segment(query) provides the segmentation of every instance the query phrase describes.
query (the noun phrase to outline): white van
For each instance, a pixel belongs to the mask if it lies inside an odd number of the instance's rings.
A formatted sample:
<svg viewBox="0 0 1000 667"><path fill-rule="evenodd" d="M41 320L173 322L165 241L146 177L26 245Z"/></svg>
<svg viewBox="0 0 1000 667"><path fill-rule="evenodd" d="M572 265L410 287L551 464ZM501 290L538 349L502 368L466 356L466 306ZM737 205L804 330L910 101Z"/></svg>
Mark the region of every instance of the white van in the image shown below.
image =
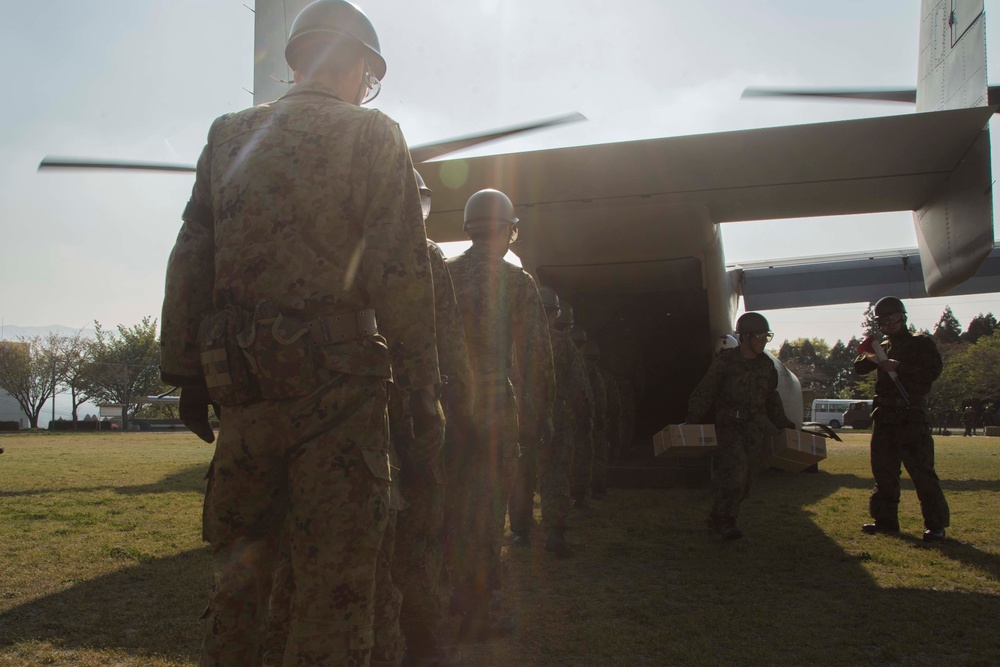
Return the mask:
<svg viewBox="0 0 1000 667"><path fill-rule="evenodd" d="M842 399L822 398L813 401L810 416L810 421L830 426L832 428L840 428L843 424L843 415L849 408L852 403L859 402L852 399Z"/></svg>

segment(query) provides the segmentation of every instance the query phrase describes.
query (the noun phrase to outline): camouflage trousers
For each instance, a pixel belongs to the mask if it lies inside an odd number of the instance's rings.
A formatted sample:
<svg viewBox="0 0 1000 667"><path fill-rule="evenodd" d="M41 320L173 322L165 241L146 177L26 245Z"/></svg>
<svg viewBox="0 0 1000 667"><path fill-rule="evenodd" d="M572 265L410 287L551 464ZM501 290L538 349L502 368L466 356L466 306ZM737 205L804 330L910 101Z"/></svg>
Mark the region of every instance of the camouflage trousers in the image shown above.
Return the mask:
<svg viewBox="0 0 1000 667"><path fill-rule="evenodd" d="M435 462L432 469L419 474L406 470L401 474L403 494L408 506L400 512L396 535L396 547L392 567L393 580L403 594L400 621L409 654L414 657L431 655L444 644L445 616L441 601L440 576L443 560L442 545L443 505L445 490L443 469Z"/></svg>
<svg viewBox="0 0 1000 667"><path fill-rule="evenodd" d="M539 443L529 443L521 442L514 483L508 504L508 511L511 530L516 533L526 533L530 531L533 521L534 494L537 486L538 452Z"/></svg>
<svg viewBox="0 0 1000 667"><path fill-rule="evenodd" d="M869 502L870 515L879 522L898 523L898 507L900 499L900 486L901 464L912 479L921 508L925 528L932 529L947 528L950 524L950 511L934 467L934 444L929 425L920 419L879 418L876 412L871 441L871 465L875 483Z"/></svg>
<svg viewBox="0 0 1000 667"><path fill-rule="evenodd" d="M481 599L502 586L501 548L507 505L514 479L518 455L518 436L517 406L512 387L507 386L479 385L476 392L476 417L467 442L453 448L454 461L450 461L449 490L454 492L450 531L454 534L453 577L459 595L468 599Z"/></svg>
<svg viewBox="0 0 1000 667"><path fill-rule="evenodd" d="M595 460L594 440L592 431L582 431L577 433L575 438L571 479L571 495L574 500L585 500L591 494L593 479L593 468Z"/></svg>
<svg viewBox="0 0 1000 667"><path fill-rule="evenodd" d="M394 480L401 500L395 534L395 548L391 559L392 581L402 594L399 622L409 656L416 659L434 654L441 645L445 621L440 595L440 577L443 559L442 541L445 483L444 453L443 449L444 431L436 431L414 438L403 406L408 397L390 385L389 416L391 438L394 452L399 456L401 470ZM379 640L376 636L376 654L379 648Z"/></svg>
<svg viewBox="0 0 1000 667"><path fill-rule="evenodd" d="M720 417L716 423L716 429L718 445L714 458L713 487L715 498L711 512L712 519L737 519L741 503L749 494L753 482L760 467L761 452L764 433L762 427L750 421Z"/></svg>
<svg viewBox="0 0 1000 667"><path fill-rule="evenodd" d="M226 407L210 472L203 517L203 534L212 547L214 584L208 608L200 664L204 666L243 666L261 663L266 612L272 592L283 530L287 524L290 570L295 584L289 607L288 632L283 665L368 665L374 640L375 592L376 571L389 514L389 464L387 439L385 382L376 378L340 375L305 397Z"/></svg>
<svg viewBox="0 0 1000 667"><path fill-rule="evenodd" d="M402 595L390 576L390 569L393 557L398 510L390 509L377 566L374 598L373 643L370 662L371 667L396 667L401 664L405 649L404 641L399 625L399 620L402 603ZM291 564L290 533L287 522L274 572L272 590L268 607L262 662L263 667L279 667L283 665L291 618L295 587Z"/></svg>
<svg viewBox="0 0 1000 667"><path fill-rule="evenodd" d="M543 443L539 448L538 465L539 484L543 525L548 529L561 529L567 526L570 507L570 480L572 472L574 455L574 435L572 427L572 417L565 402L557 399L553 412L554 435L550 442Z"/></svg>
<svg viewBox="0 0 1000 667"><path fill-rule="evenodd" d="M594 446L594 457L592 483L592 491L598 493L604 493L607 489L607 471L609 456L609 443L607 435L603 430L595 430L593 438Z"/></svg>

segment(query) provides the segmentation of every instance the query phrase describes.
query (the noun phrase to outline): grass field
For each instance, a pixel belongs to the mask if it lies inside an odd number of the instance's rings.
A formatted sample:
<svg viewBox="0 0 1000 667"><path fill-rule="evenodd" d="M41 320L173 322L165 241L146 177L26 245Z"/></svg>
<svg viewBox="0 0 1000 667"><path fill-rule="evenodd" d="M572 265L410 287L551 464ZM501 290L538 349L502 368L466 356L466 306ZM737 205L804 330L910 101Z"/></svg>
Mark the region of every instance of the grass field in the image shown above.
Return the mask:
<svg viewBox="0 0 1000 667"><path fill-rule="evenodd" d="M515 636L482 647L462 647L469 665L1000 665L1000 438L937 437L937 467L951 506L953 521L946 544L925 547L916 497L906 476L900 514L904 534L899 538L862 535L870 484L866 434L851 434L833 446L818 475L765 472L744 507L744 540L725 544L708 533L703 524L710 498L707 489L616 490L589 515L576 515L568 538L579 553L572 561L555 561L542 549L539 533L531 550L508 549L504 605L519 617ZM190 434L0 435L0 460L0 665L194 665L197 660L202 612L210 583L208 549L199 541L203 478L212 450Z"/></svg>

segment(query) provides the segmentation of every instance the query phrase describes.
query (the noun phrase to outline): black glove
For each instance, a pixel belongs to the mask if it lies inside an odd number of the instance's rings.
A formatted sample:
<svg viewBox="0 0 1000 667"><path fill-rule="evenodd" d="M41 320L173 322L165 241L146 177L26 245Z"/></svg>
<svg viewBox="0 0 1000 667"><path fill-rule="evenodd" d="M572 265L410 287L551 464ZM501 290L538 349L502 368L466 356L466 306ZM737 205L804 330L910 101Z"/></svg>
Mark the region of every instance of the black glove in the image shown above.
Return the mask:
<svg viewBox="0 0 1000 667"><path fill-rule="evenodd" d="M212 401L207 388L203 387L185 387L181 388L179 404L179 414L181 422L206 443L214 443L215 435L208 418L208 408L211 404L217 416L221 417L221 408Z"/></svg>

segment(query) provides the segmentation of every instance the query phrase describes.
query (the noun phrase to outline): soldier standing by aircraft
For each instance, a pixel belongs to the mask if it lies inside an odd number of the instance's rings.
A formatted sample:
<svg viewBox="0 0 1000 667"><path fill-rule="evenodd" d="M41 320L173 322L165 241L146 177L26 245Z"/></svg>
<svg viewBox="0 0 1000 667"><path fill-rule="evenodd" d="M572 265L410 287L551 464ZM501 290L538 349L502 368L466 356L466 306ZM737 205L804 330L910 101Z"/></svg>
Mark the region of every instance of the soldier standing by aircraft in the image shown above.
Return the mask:
<svg viewBox="0 0 1000 667"><path fill-rule="evenodd" d="M621 397L617 381L609 367L600 362L599 367L605 386L608 406L606 432L607 432L606 449L602 460L597 461L592 498L601 499L607 495L607 469L609 462L619 453L622 436L622 414Z"/></svg>
<svg viewBox="0 0 1000 667"><path fill-rule="evenodd" d="M527 427L519 436L520 452L515 480L508 504L509 520L515 546L525 547L530 545L533 520L534 495L538 482L538 463L542 448L550 446L552 437L552 426L551 422L544 428L545 433L538 433ZM560 309L560 299L551 287L543 286L538 289L546 318L557 317ZM519 392L519 399L524 403L523 392ZM516 382L520 389L524 386Z"/></svg>
<svg viewBox="0 0 1000 667"><path fill-rule="evenodd" d="M871 441L871 463L875 484L869 503L870 512L874 522L863 525L863 532L870 534L899 532L898 512L901 464L905 467L915 486L924 520L924 541L939 542L945 540L945 529L950 525L950 512L934 467L934 446L927 413L926 398L934 381L942 372L942 359L932 338L924 334L913 334L908 330L905 307L900 299L888 295L875 303L874 312L878 325L887 338L881 345L887 358L879 362L863 354L855 360L854 369L858 374L867 374L877 369L876 394L873 405L873 427Z"/></svg>
<svg viewBox="0 0 1000 667"><path fill-rule="evenodd" d="M583 360L570 339L568 331L560 329L559 318L563 320L563 329L569 329L567 322L573 318L563 314L561 301L560 310L547 312L556 376L556 398L552 413L553 436L539 451L538 470L543 524L547 533L544 548L560 558L571 558L574 554L565 539L571 502L571 479L575 447L579 434L579 424L586 424L589 430L590 404L588 397L589 385Z"/></svg>
<svg viewBox="0 0 1000 667"><path fill-rule="evenodd" d="M442 534L448 462L442 439L444 435L433 431L423 438L411 437L404 426L393 429L391 435L401 460L400 487L406 506L399 511L392 562L392 578L402 594L402 605L399 622L406 639L407 655L411 665L453 665L460 663L461 655L454 647L447 646L443 636L446 618L441 603L439 585L442 562ZM445 398L443 404L448 432L466 433L473 414L475 390L462 321L450 273L440 248L428 240L428 250L434 285L438 354ZM425 221L430 212L431 194L419 173L415 171ZM399 406L409 404L404 397ZM393 422L403 422L401 414ZM390 417L395 404L390 403Z"/></svg>
<svg viewBox="0 0 1000 667"><path fill-rule="evenodd" d="M736 330L739 340L739 348L721 352L713 362L705 376L693 391L689 400L686 423L698 423L707 416L710 409L714 404L717 445L713 483L716 497L708 520L709 527L717 531L726 539L740 539L743 533L736 524L741 503L748 495L758 469L763 439L770 428L766 420L778 428L796 428L787 417L777 392L778 376L772 361L764 352L765 346L773 337L766 319L758 313L748 311L738 319Z"/></svg>
<svg viewBox="0 0 1000 667"><path fill-rule="evenodd" d="M501 551L504 520L518 460L518 407L510 377L514 360L528 407L522 411L529 423L521 426L522 433L538 433L550 416L554 387L552 356L541 301L533 279L527 272L503 259L517 233L518 218L507 195L488 188L472 194L464 209L464 228L473 245L462 254L448 260L463 321L476 388L476 417L467 443L454 449L460 458L453 463L459 475L456 501L462 509L457 534L456 559L463 571L456 573L455 607L464 611L459 637L476 642L512 628L509 618L494 623L490 618L491 592L501 587Z"/></svg>
<svg viewBox="0 0 1000 667"><path fill-rule="evenodd" d="M439 381L435 344L433 291L417 188L407 147L396 123L379 112L360 108L377 91L386 69L374 28L361 11L344 0L317 0L294 20L285 53L297 85L278 101L220 117L212 124L178 238L167 265L160 372L164 381L181 387L180 411L184 423L209 442L208 406L213 399L224 407L205 500L203 536L211 543L215 583L206 616L201 665L250 665L259 661L260 633L280 532L288 519L295 586L285 664L368 665L372 646L377 562L388 515L390 471L386 427L386 379L411 392L409 410L418 435L442 428L435 388Z"/></svg>
<svg viewBox="0 0 1000 667"><path fill-rule="evenodd" d="M596 450L598 446L597 441L603 438L606 404L606 396L602 381L595 365L588 362L583 350L588 340L586 331L578 325L574 325L568 334L583 361L588 380L589 410L577 421L578 436L575 442L574 461L571 478L571 494L574 508L578 510L589 510L587 500L592 491Z"/></svg>
<svg viewBox="0 0 1000 667"><path fill-rule="evenodd" d="M607 466L611 419L610 415L608 383L604 373L599 366L600 352L596 340L588 337L581 349L586 365L594 399L593 458L590 492L593 498L600 499L606 494L607 484Z"/></svg>

